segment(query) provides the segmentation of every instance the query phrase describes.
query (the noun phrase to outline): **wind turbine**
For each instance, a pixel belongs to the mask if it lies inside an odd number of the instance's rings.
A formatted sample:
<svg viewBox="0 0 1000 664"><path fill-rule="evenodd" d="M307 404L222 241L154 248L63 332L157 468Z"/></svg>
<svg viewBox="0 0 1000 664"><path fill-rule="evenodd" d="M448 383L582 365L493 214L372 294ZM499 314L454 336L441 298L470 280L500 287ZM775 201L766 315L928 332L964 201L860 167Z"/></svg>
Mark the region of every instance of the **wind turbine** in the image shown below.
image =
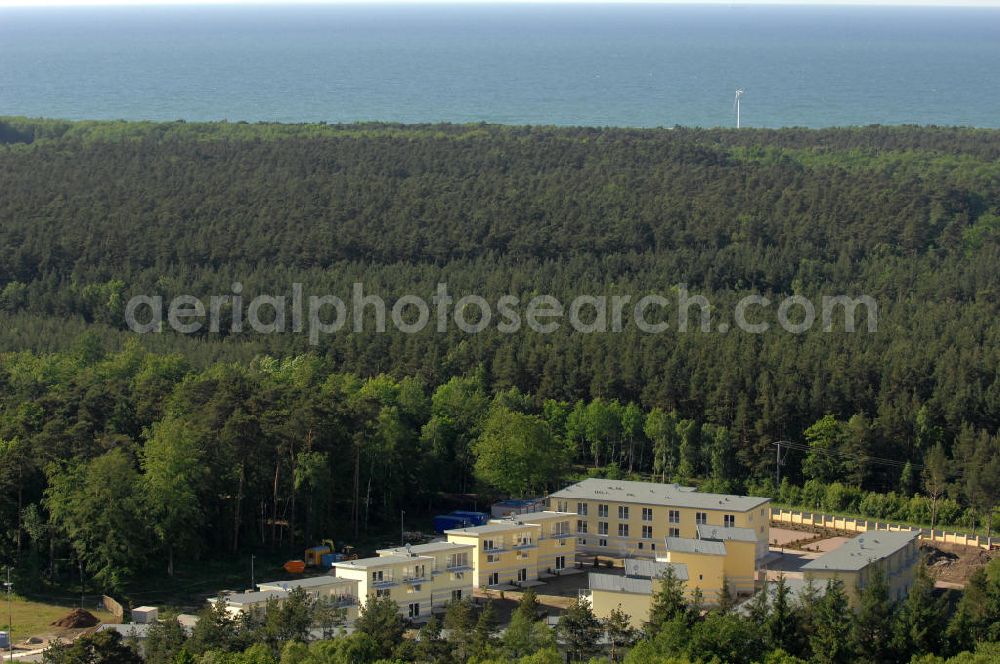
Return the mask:
<svg viewBox="0 0 1000 664"><path fill-rule="evenodd" d="M744 93L744 89L737 89L735 95L734 105L734 109L736 113L736 126L738 129L741 128L741 98Z"/></svg>

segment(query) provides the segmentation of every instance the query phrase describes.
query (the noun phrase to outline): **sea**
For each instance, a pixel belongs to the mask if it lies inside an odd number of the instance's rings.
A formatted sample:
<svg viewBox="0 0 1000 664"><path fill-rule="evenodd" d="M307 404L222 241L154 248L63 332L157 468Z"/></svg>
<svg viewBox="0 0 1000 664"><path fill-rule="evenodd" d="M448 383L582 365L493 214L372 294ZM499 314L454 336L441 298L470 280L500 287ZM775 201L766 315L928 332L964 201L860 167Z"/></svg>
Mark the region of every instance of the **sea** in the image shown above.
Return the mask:
<svg viewBox="0 0 1000 664"><path fill-rule="evenodd" d="M736 126L735 91L742 88L741 121L747 127L819 127L882 124L957 125L1000 128L1000 9L947 7L546 4L405 4L0 8L0 115L77 119L278 121L339 123L360 121L486 123L605 126Z"/></svg>

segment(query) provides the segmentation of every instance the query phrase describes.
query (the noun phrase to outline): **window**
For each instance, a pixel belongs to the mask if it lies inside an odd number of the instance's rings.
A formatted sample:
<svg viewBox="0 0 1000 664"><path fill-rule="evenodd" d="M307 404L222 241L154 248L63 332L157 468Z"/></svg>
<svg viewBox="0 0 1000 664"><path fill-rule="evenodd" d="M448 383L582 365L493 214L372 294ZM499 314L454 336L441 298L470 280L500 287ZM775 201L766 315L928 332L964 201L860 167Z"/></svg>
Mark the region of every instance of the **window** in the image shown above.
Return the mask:
<svg viewBox="0 0 1000 664"><path fill-rule="evenodd" d="M586 534L588 531L588 525L587 521L583 520L577 520L577 532L579 533Z"/></svg>
<svg viewBox="0 0 1000 664"><path fill-rule="evenodd" d="M703 512L696 512L696 524L703 525L707 524L707 513Z"/></svg>
<svg viewBox="0 0 1000 664"><path fill-rule="evenodd" d="M494 540L488 539L483 541L483 549L486 551L492 550L495 548L494 544Z"/></svg>
<svg viewBox="0 0 1000 664"><path fill-rule="evenodd" d="M568 512L568 501L562 501L562 500L557 502L556 511L563 512Z"/></svg>
<svg viewBox="0 0 1000 664"><path fill-rule="evenodd" d="M668 532L668 536L670 537L679 538L680 536L680 529L675 527L670 527Z"/></svg>
<svg viewBox="0 0 1000 664"><path fill-rule="evenodd" d="M618 533L619 537L629 537L629 524L618 524Z"/></svg>
<svg viewBox="0 0 1000 664"><path fill-rule="evenodd" d="M599 539L599 546L603 547L607 547L607 539Z"/></svg>
<svg viewBox="0 0 1000 664"><path fill-rule="evenodd" d="M523 582L527 580L527 568L522 568L518 570L517 578L518 582Z"/></svg>
<svg viewBox="0 0 1000 664"><path fill-rule="evenodd" d="M625 520L629 519L629 507L621 505L618 508L618 518Z"/></svg>
<svg viewBox="0 0 1000 664"><path fill-rule="evenodd" d="M390 597L390 590L388 589L377 589L375 595L378 598Z"/></svg>
<svg viewBox="0 0 1000 664"><path fill-rule="evenodd" d="M729 514L724 514L724 527L735 527L735 515Z"/></svg>
<svg viewBox="0 0 1000 664"><path fill-rule="evenodd" d="M409 618L417 618L420 614L420 606L419 601L415 603L409 603Z"/></svg>
<svg viewBox="0 0 1000 664"><path fill-rule="evenodd" d="M409 593L413 593L420 592L421 590L421 584L415 584L411 585L407 592Z"/></svg>
<svg viewBox="0 0 1000 664"><path fill-rule="evenodd" d="M653 539L653 526L642 526L642 539Z"/></svg>
<svg viewBox="0 0 1000 664"><path fill-rule="evenodd" d="M638 549L641 550L643 549L643 542L640 541L638 544Z"/></svg>
<svg viewBox="0 0 1000 664"><path fill-rule="evenodd" d="M642 517L641 517L643 521L653 521L653 512L652 508L642 508Z"/></svg>
<svg viewBox="0 0 1000 664"><path fill-rule="evenodd" d="M605 504L598 504L598 518L607 518L609 511L609 506Z"/></svg>
<svg viewBox="0 0 1000 664"><path fill-rule="evenodd" d="M488 585L499 585L499 572L494 572L489 575L488 580Z"/></svg>
<svg viewBox="0 0 1000 664"><path fill-rule="evenodd" d="M461 601L462 597L462 589L451 590L451 600L455 602Z"/></svg>
<svg viewBox="0 0 1000 664"><path fill-rule="evenodd" d="M679 510L669 510L668 519L669 523L680 523L680 514Z"/></svg>
<svg viewBox="0 0 1000 664"><path fill-rule="evenodd" d="M555 559L555 570L561 570L565 569L565 560L566 560L565 556L557 556Z"/></svg>
<svg viewBox="0 0 1000 664"><path fill-rule="evenodd" d="M577 538L577 543L580 545L585 545L588 543L587 542L586 538Z"/></svg>
<svg viewBox="0 0 1000 664"><path fill-rule="evenodd" d="M577 514L584 516L588 516L588 503L578 502L577 505Z"/></svg>
<svg viewBox="0 0 1000 664"><path fill-rule="evenodd" d="M699 574L699 580L703 580L703 574Z"/></svg>
<svg viewBox="0 0 1000 664"><path fill-rule="evenodd" d="M650 546L651 550L655 551L656 549L656 543L654 542L650 544Z"/></svg>
<svg viewBox="0 0 1000 664"><path fill-rule="evenodd" d="M570 531L570 521L561 521L554 525L554 536L561 536L568 535Z"/></svg>
<svg viewBox="0 0 1000 664"><path fill-rule="evenodd" d="M500 555L498 554L487 554L487 562L490 563L498 562L500 559Z"/></svg>
<svg viewBox="0 0 1000 664"><path fill-rule="evenodd" d="M608 522L598 522L598 534L603 535L608 535Z"/></svg>

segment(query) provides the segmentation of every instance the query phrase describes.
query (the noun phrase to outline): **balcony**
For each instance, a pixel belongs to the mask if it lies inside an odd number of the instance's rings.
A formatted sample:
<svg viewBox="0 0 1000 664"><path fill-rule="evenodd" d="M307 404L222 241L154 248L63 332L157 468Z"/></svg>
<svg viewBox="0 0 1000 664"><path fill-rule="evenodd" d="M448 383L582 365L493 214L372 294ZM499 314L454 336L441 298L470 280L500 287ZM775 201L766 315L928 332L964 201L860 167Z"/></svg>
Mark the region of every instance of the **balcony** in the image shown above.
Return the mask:
<svg viewBox="0 0 1000 664"><path fill-rule="evenodd" d="M371 581L371 586L376 589L381 589L391 587L399 584L398 582L391 577L387 577Z"/></svg>
<svg viewBox="0 0 1000 664"><path fill-rule="evenodd" d="M469 571L473 569L471 565L466 561L457 561L454 563L449 563L446 569L449 572L456 572Z"/></svg>
<svg viewBox="0 0 1000 664"><path fill-rule="evenodd" d="M537 543L530 541L525 541L519 542L515 544L510 547L514 550L523 550L533 548L537 548Z"/></svg>
<svg viewBox="0 0 1000 664"><path fill-rule="evenodd" d="M403 583L406 583L410 585L418 585L429 581L426 575L403 575Z"/></svg>
<svg viewBox="0 0 1000 664"><path fill-rule="evenodd" d="M356 597L349 595L337 596L331 597L328 601L329 606L336 608L344 608L357 605L358 601Z"/></svg>

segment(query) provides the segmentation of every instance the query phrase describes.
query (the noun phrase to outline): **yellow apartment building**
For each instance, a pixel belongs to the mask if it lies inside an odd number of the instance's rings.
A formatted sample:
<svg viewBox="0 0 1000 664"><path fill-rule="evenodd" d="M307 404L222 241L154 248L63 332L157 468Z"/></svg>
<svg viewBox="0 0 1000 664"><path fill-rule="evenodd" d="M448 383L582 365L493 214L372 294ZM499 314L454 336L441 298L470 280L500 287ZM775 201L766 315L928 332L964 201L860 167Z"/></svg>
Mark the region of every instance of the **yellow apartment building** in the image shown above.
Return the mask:
<svg viewBox="0 0 1000 664"><path fill-rule="evenodd" d="M575 514L562 512L541 511L515 515L509 519L516 523L528 523L540 526L537 561L537 576L553 575L575 565L576 545L575 535L572 528Z"/></svg>
<svg viewBox="0 0 1000 664"><path fill-rule="evenodd" d="M688 570L684 564L674 564L646 559L630 559L625 561L625 575L606 573L589 573L588 578L589 589L581 591L581 597L589 602L596 617L606 619L614 609L619 609L628 615L633 628L642 629L648 620L653 596L658 589L659 579L665 572L667 567L672 567L676 578L686 583L688 579Z"/></svg>
<svg viewBox="0 0 1000 664"><path fill-rule="evenodd" d="M430 568L432 583L430 604L432 611L443 610L449 602L463 599L471 596L471 591L474 571L473 562L475 547L470 544L461 544L453 542L441 541L423 544L377 550L379 557L418 556L432 557L434 561Z"/></svg>
<svg viewBox="0 0 1000 664"><path fill-rule="evenodd" d="M339 578L331 574L326 575L279 581L271 581L258 584L259 590L263 592L272 591L282 591L289 592L298 587L317 600L328 602L335 606L345 610L347 622L352 622L357 616L359 604L358 597L358 583L354 580Z"/></svg>
<svg viewBox="0 0 1000 664"><path fill-rule="evenodd" d="M706 525L699 525L696 532L698 540L721 542L725 544L726 552L723 568L723 573L727 579L732 594L753 594L755 587L756 567L757 535L752 529L739 527L729 528Z"/></svg>
<svg viewBox="0 0 1000 664"><path fill-rule="evenodd" d="M358 581L358 597L362 608L370 597L389 597L396 602L402 616L418 621L430 618L433 609L441 606L454 599L470 596L472 591L472 581L465 568L450 569L437 567L438 557L434 555L423 555L412 551L408 553L389 553L375 557L337 563L335 573L337 577Z"/></svg>
<svg viewBox="0 0 1000 664"><path fill-rule="evenodd" d="M716 604L721 593L727 558L727 547L725 542L685 538L666 537L664 544L663 561L675 564L684 564L688 572L688 579L686 585L689 595L696 588L701 589L705 604Z"/></svg>
<svg viewBox="0 0 1000 664"><path fill-rule="evenodd" d="M302 589L308 595L318 600L327 602L346 611L346 621L352 621L356 618L358 609L358 585L355 581L338 578L332 575L319 576L280 581L271 581L258 584L258 590L244 593L233 593L222 596L228 613L233 616L256 610L264 612L270 602L282 603L293 589ZM209 603L214 604L219 598L210 598Z"/></svg>
<svg viewBox="0 0 1000 664"><path fill-rule="evenodd" d="M834 550L826 553L802 566L802 570L806 579L812 579L819 585L825 585L828 579L838 579L843 583L845 592L851 605L857 608L861 592L869 581L875 567L881 568L888 584L890 600L900 601L908 595L920 556L918 546L919 531L891 531L873 530L861 534Z"/></svg>
<svg viewBox="0 0 1000 664"><path fill-rule="evenodd" d="M755 534L755 563L768 554L769 520L769 498L762 498L697 492L694 488L670 484L589 478L550 495L547 499L548 509L563 512L576 512L575 532L577 539L577 550L582 553L625 558L632 557L654 558L664 552L656 547L665 537L697 539L697 526L712 526L747 529Z"/></svg>
<svg viewBox="0 0 1000 664"><path fill-rule="evenodd" d="M477 588L535 585L541 576L555 574L575 564L575 541L572 529L574 514L545 511L516 515L509 519L494 520L484 525L444 531L449 542L474 546L475 553L472 558L474 567L473 586Z"/></svg>

